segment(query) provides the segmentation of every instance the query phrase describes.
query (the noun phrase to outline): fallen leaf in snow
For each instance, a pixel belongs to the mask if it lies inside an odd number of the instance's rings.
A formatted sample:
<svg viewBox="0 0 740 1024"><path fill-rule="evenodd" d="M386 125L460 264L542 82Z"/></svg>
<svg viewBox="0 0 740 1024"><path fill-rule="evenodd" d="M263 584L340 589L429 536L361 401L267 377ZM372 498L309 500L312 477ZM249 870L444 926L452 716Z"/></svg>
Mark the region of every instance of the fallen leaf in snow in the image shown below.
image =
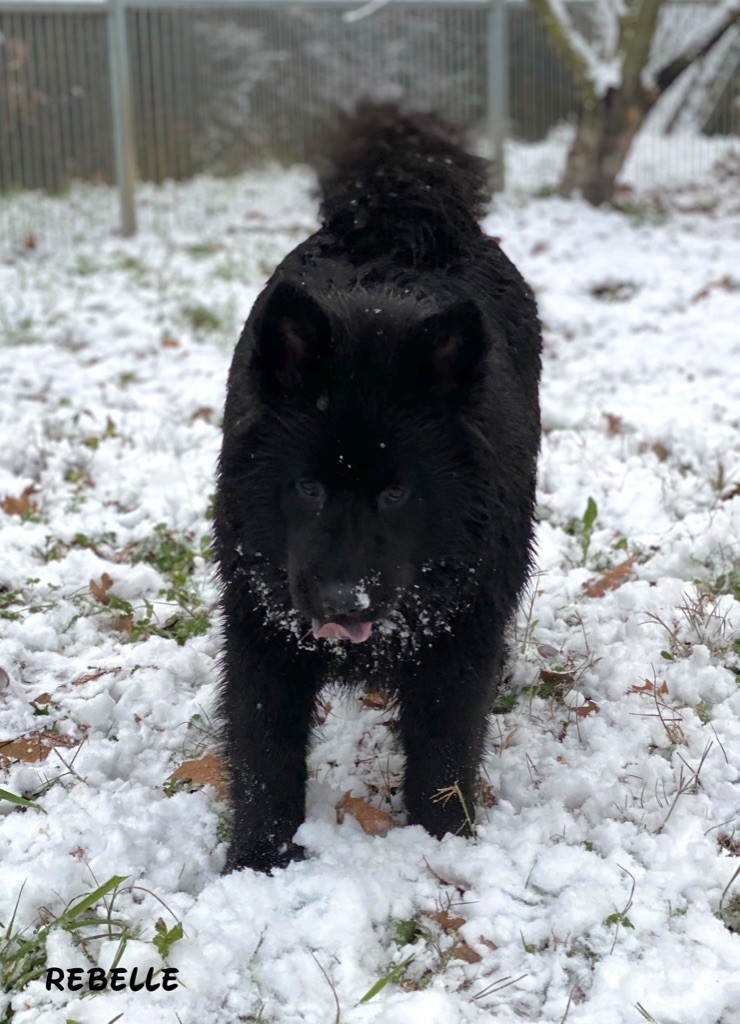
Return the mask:
<svg viewBox="0 0 740 1024"><path fill-rule="evenodd" d="M453 917L446 908L424 915L436 921L444 930L456 930L465 923L465 918L457 916Z"/></svg>
<svg viewBox="0 0 740 1024"><path fill-rule="evenodd" d="M580 706L572 708L576 715L581 717L585 717L593 713L598 713L600 709L598 705L593 700L589 699L586 703Z"/></svg>
<svg viewBox="0 0 740 1024"><path fill-rule="evenodd" d="M103 668L91 671L73 679L71 685L76 686L84 684L88 682L96 680L107 674L112 674L116 676L120 674L122 670L120 666L116 666L111 668ZM103 579L105 580L107 574L104 574Z"/></svg>
<svg viewBox="0 0 740 1024"><path fill-rule="evenodd" d="M646 679L643 686L634 685L626 692L629 694L640 694L653 693L655 688L654 683ZM666 682L664 681L657 691L659 694L663 695L668 694L668 687Z"/></svg>
<svg viewBox="0 0 740 1024"><path fill-rule="evenodd" d="M89 587L92 596L102 604L108 604L109 600L108 591L113 587L113 581L109 574L104 572L102 575L100 583L98 583L93 579L90 580Z"/></svg>
<svg viewBox="0 0 740 1024"><path fill-rule="evenodd" d="M479 963L482 959L481 955L479 954L462 939L458 939L452 948L451 955L453 959L460 959L471 964Z"/></svg>
<svg viewBox="0 0 740 1024"><path fill-rule="evenodd" d="M31 763L45 761L54 747L69 747L80 744L80 739L49 731L45 731L21 737L0 743L0 763L6 765L15 760Z"/></svg>
<svg viewBox="0 0 740 1024"><path fill-rule="evenodd" d="M610 590L616 589L624 583L631 574L634 564L633 556L629 558L608 570L595 580L583 585L583 591L588 597L601 598Z"/></svg>
<svg viewBox="0 0 740 1024"><path fill-rule="evenodd" d="M740 839L736 839L731 836L725 835L720 835L717 840L718 845L724 850L732 856L740 857Z"/></svg>
<svg viewBox="0 0 740 1024"><path fill-rule="evenodd" d="M365 833L373 835L383 832L392 827L392 819L388 813L380 809L372 807L363 799L359 797L352 797L348 791L342 798L337 807L337 817L340 824L347 814L351 814L357 821Z"/></svg>
<svg viewBox="0 0 740 1024"><path fill-rule="evenodd" d="M216 411L213 407L207 406L202 406L190 415L190 424L198 420L202 420L209 423L213 423Z"/></svg>
<svg viewBox="0 0 740 1024"><path fill-rule="evenodd" d="M625 423L623 419L618 415L606 412L602 414L606 422L606 435L612 437L625 434L630 432L634 429Z"/></svg>
<svg viewBox="0 0 740 1024"><path fill-rule="evenodd" d="M224 774L224 767L220 758L215 753L209 753L200 758L183 762L170 776L170 780L175 780L191 784L193 789L202 787L209 784L213 786L221 797L225 797L227 793L227 781Z"/></svg>
<svg viewBox="0 0 740 1024"><path fill-rule="evenodd" d="M558 671L541 668L539 675L541 681L547 683L563 683L572 684L575 679L574 673L567 671Z"/></svg>
<svg viewBox="0 0 740 1024"><path fill-rule="evenodd" d="M637 447L638 454L643 454L651 450L656 456L661 463L668 459L670 452L668 448L660 442L656 442L649 444L646 442L641 442Z"/></svg>
<svg viewBox="0 0 740 1024"><path fill-rule="evenodd" d="M429 918L437 922L445 932L455 932L466 922L463 917L451 915L448 909L442 909L435 912L424 914ZM450 952L452 958L461 959L471 964L480 962L482 958L464 939L457 937ZM488 945L487 940L480 939Z"/></svg>
<svg viewBox="0 0 740 1024"><path fill-rule="evenodd" d="M111 621L111 628L126 635L130 636L133 631L133 621L131 617L126 615L120 615L115 617Z"/></svg>
<svg viewBox="0 0 740 1024"><path fill-rule="evenodd" d="M501 750L507 749L511 744L514 738L520 729L520 725L516 724L504 738L501 744Z"/></svg>
<svg viewBox="0 0 740 1024"><path fill-rule="evenodd" d="M25 488L19 497L7 496L0 501L0 506L8 515L23 515L37 510L37 503L32 500L32 495L37 492L36 484L31 484Z"/></svg>
<svg viewBox="0 0 740 1024"><path fill-rule="evenodd" d="M706 298L715 290L723 290L729 292L733 292L740 289L740 281L737 281L728 275L722 277L708 283L693 296L690 302L695 303Z"/></svg>

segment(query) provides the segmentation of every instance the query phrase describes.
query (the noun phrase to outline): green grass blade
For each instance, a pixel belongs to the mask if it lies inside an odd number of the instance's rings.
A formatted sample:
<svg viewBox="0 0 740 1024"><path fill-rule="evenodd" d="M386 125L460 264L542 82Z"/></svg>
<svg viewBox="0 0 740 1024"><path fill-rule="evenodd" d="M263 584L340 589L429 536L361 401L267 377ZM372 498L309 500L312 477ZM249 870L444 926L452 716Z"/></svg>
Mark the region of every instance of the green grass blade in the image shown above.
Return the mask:
<svg viewBox="0 0 740 1024"><path fill-rule="evenodd" d="M43 807L37 803L26 799L3 789L0 789L0 799L4 799L19 806L40 811L45 814L47 813Z"/></svg>
<svg viewBox="0 0 740 1024"><path fill-rule="evenodd" d="M381 991L386 985L400 977L414 958L413 954L394 967L384 976L379 979L363 996L356 1005L360 1005L369 1001Z"/></svg>
<svg viewBox="0 0 740 1024"><path fill-rule="evenodd" d="M23 959L27 954L45 942L50 931L57 927L63 927L85 910L89 908L105 895L124 881L127 876L114 876L76 904L65 911L57 918L20 946L7 959L7 963L13 963Z"/></svg>
<svg viewBox="0 0 740 1024"><path fill-rule="evenodd" d="M55 927L65 923L91 907L101 899L105 895L125 881L127 876L113 876L87 896L65 911L54 921L50 927Z"/></svg>

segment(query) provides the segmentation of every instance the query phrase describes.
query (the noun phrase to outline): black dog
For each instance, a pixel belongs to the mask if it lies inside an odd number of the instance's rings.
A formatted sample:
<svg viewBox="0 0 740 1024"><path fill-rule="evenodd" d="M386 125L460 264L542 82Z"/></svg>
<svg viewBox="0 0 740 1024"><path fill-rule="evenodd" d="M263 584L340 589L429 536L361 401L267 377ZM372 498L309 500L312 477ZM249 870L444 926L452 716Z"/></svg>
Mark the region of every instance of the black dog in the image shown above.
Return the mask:
<svg viewBox="0 0 740 1024"><path fill-rule="evenodd" d="M477 224L487 199L487 164L462 149L454 131L432 116L405 116L390 106L364 105L346 124L320 170L322 227L285 258L256 302L235 352L228 383L215 515L216 554L222 580L225 648L222 704L235 824L227 868L271 869L302 853L291 841L304 816L307 744L316 694L326 679L353 682L381 679L396 695L406 759L405 794L408 818L438 837L466 829L474 810L474 786L490 707L503 659L503 634L530 567L539 413L540 334L533 294L496 243ZM460 794L444 803L434 796L456 783Z"/></svg>

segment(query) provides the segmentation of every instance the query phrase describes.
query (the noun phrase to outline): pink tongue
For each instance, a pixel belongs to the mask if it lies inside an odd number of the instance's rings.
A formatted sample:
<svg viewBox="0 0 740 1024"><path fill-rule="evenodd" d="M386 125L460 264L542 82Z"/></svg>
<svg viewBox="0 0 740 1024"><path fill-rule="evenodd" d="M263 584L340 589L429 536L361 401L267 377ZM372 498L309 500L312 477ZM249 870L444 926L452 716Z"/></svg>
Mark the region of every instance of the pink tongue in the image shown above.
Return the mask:
<svg viewBox="0 0 740 1024"><path fill-rule="evenodd" d="M364 621L351 623L346 626L330 621L321 625L319 620L313 619L312 624L313 636L318 639L342 639L349 640L353 643L363 643L370 637L373 623Z"/></svg>

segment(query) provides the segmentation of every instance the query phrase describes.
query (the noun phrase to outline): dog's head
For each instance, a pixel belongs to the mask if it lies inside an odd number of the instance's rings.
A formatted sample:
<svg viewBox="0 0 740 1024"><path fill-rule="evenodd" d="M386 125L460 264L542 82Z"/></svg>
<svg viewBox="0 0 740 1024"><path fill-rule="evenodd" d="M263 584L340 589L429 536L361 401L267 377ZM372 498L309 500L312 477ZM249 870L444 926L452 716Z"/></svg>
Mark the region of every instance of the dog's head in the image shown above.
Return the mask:
<svg viewBox="0 0 740 1024"><path fill-rule="evenodd" d="M470 410L484 375L486 343L480 312L472 302L451 303L439 309L400 293L377 290L327 294L319 301L294 284L276 284L256 317L244 376L230 385L248 390L243 416L227 416L221 468L245 547L287 570L292 605L317 638L339 638L361 644L371 636L374 625L401 604L413 605L429 567L447 560L470 559L487 505L481 494L480 447Z"/></svg>

